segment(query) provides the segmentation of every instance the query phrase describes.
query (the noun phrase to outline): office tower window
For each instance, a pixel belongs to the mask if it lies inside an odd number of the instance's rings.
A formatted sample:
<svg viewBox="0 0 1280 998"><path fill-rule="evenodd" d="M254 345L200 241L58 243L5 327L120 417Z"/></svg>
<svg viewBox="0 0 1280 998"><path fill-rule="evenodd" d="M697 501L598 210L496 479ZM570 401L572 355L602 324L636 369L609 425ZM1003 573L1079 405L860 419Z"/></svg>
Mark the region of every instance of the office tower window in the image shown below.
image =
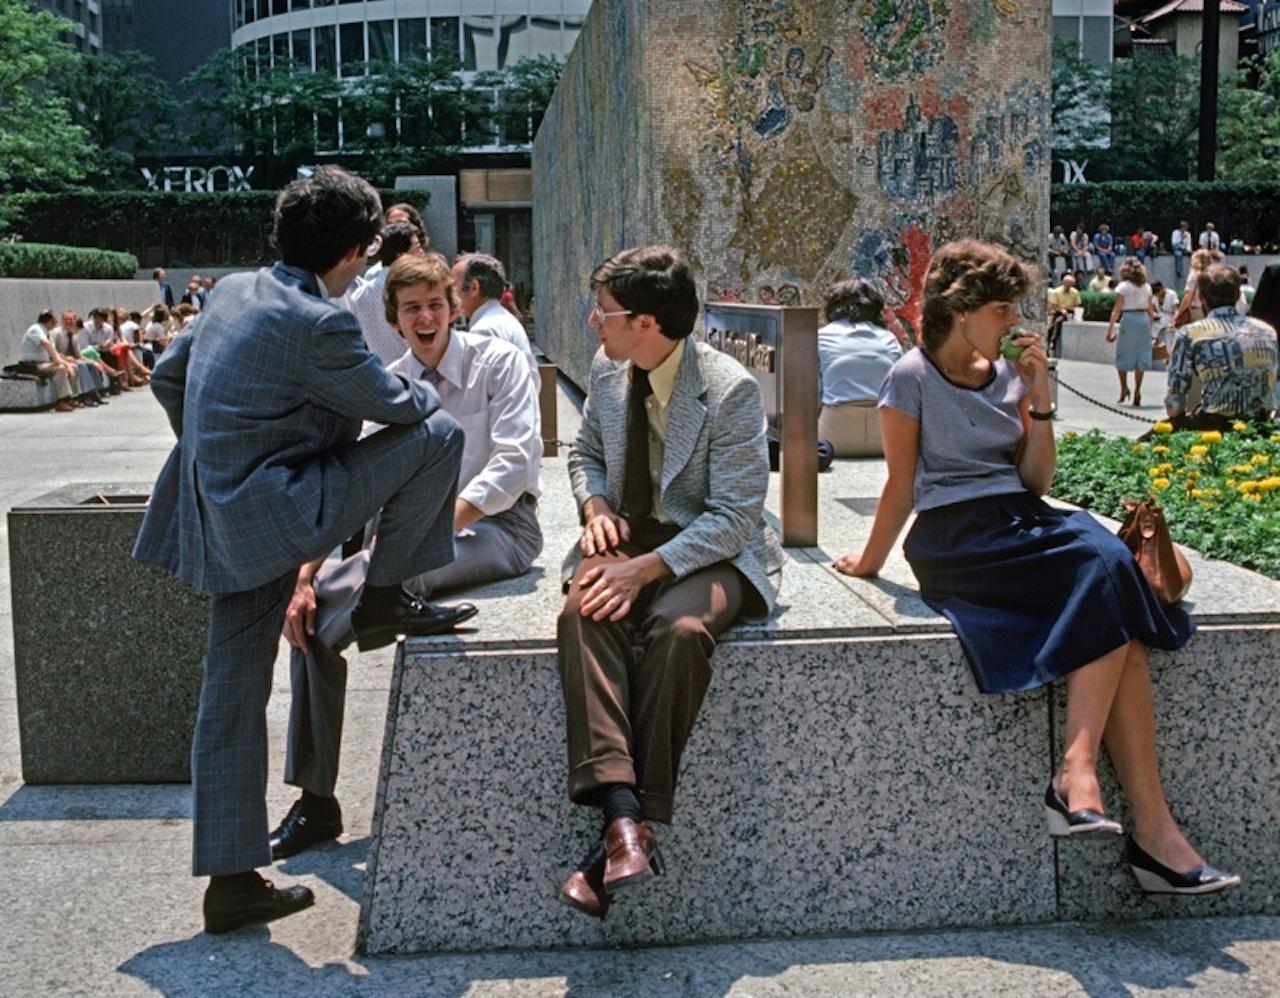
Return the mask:
<svg viewBox="0 0 1280 998"><path fill-rule="evenodd" d="M311 51L311 36L310 29L301 29L292 31L292 57L297 67L304 71L308 71L312 68Z"/></svg>
<svg viewBox="0 0 1280 998"><path fill-rule="evenodd" d="M427 51L427 22L425 18L410 18L399 20L399 59L403 61L414 58L426 57Z"/></svg>
<svg viewBox="0 0 1280 998"><path fill-rule="evenodd" d="M369 61L395 61L395 22L391 20L369 21L368 28Z"/></svg>
<svg viewBox="0 0 1280 998"><path fill-rule="evenodd" d="M332 25L323 25L315 27L315 68L317 72L336 73L337 66L336 51L336 28Z"/></svg>
<svg viewBox="0 0 1280 998"><path fill-rule="evenodd" d="M272 5L272 13L277 15L288 13L288 0L273 0Z"/></svg>
<svg viewBox="0 0 1280 998"><path fill-rule="evenodd" d="M340 55L342 71L341 75L349 77L364 75L366 58L364 31L364 24L360 22L340 24Z"/></svg>
<svg viewBox="0 0 1280 998"><path fill-rule="evenodd" d="M460 60L461 50L459 38L460 19L456 17L440 17L431 19L431 50L433 58L446 57Z"/></svg>
<svg viewBox="0 0 1280 998"><path fill-rule="evenodd" d="M290 41L288 33L282 33L273 36L272 40L273 58L273 64L276 69L285 69L290 63Z"/></svg>

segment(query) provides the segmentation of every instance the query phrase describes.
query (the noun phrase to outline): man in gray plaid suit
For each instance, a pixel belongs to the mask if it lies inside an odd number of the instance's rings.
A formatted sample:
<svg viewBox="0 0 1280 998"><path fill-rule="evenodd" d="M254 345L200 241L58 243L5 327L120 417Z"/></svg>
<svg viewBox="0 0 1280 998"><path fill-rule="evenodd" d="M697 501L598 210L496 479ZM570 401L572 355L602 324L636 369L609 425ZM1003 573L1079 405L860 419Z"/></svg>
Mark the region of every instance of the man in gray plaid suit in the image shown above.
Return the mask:
<svg viewBox="0 0 1280 998"><path fill-rule="evenodd" d="M693 277L681 254L668 246L653 246L619 252L592 272L594 301L588 320L600 339L579 434L569 452L568 466L584 529L564 567L567 597L557 625L558 665L565 700L570 798L603 811L603 834L562 888L562 899L596 918L605 916L612 894L659 873L656 836L645 821L671 822L678 765L711 677L709 660L718 638L743 611L760 615L772 610L780 579L783 552L762 517L769 478L765 416L758 383L737 361L689 338L699 309Z"/></svg>
<svg viewBox="0 0 1280 998"><path fill-rule="evenodd" d="M389 373L365 346L357 319L335 301L364 266L379 229L381 206L374 188L338 168L323 168L283 189L276 203L274 238L283 258L274 267L220 281L200 319L167 348L154 372L153 389L179 439L157 481L133 554L212 594L204 678L192 752L195 876L211 876L204 900L205 929L213 934L281 917L313 904L312 892L299 885L278 890L255 871L271 862L265 796L267 767L266 710L281 627L299 566L335 548L380 511L379 539L352 622L360 648L378 647L399 635L436 633L475 613L472 606L438 608L404 591L401 581L453 560L453 509L464 436L429 385ZM357 442L362 419L389 424L386 431Z"/></svg>

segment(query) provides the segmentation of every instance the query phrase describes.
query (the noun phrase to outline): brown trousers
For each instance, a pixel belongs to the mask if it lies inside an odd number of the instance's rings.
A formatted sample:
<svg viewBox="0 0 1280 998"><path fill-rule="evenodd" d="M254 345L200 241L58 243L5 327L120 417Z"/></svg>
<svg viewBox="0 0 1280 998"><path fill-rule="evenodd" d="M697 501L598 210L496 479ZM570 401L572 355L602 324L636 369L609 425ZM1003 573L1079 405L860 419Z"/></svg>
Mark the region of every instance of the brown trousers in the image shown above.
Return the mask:
<svg viewBox="0 0 1280 998"><path fill-rule="evenodd" d="M627 543L614 553L584 559L575 573L558 624L558 663L565 702L570 799L583 804L600 785L620 783L634 787L647 819L670 823L679 762L711 678L709 660L718 638L735 620L743 605L747 583L738 571L723 561L677 580L664 580L645 587L623 622L595 621L580 614L581 576L595 565L625 560L646 552L648 547ZM637 638L644 652L637 658L631 645Z"/></svg>

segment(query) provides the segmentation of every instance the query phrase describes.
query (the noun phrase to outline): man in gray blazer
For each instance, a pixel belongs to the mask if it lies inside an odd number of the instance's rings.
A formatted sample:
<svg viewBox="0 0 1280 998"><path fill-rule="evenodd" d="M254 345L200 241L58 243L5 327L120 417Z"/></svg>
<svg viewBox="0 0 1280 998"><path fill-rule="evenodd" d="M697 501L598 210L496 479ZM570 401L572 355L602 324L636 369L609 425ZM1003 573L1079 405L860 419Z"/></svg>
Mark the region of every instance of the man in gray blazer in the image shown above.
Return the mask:
<svg viewBox="0 0 1280 998"><path fill-rule="evenodd" d="M276 202L274 238L283 258L274 268L228 277L198 323L172 341L156 368L152 384L178 440L156 483L133 554L212 594L204 678L192 751L194 839L193 873L212 878L204 898L205 931L217 933L287 915L314 902L307 887L275 888L254 869L271 863L265 796L267 767L266 710L281 627L299 566L331 550L380 511L380 538L352 624L361 648L377 647L402 634L436 633L475 613L474 607L437 608L402 590L403 579L448 563L453 557L452 518L463 435L430 386L388 373L364 345L357 320L335 301L365 264L365 250L378 234L381 206L374 188L338 168L324 168L286 187ZM385 432L357 442L362 418L390 424Z"/></svg>
<svg viewBox="0 0 1280 998"><path fill-rule="evenodd" d="M656 836L644 821L671 822L678 764L710 679L709 659L717 639L743 611L764 616L775 604L783 553L762 517L769 477L764 411L758 383L736 360L689 339L699 307L688 263L671 247L653 246L620 252L600 265L590 277L595 301L588 320L602 342L592 367L580 431L567 460L583 530L563 569L568 594L558 622L558 660L566 711L570 798L603 811L603 834L562 888L563 899L589 914L603 918L612 893L651 878L658 863ZM636 639L644 646L641 662L631 652Z"/></svg>

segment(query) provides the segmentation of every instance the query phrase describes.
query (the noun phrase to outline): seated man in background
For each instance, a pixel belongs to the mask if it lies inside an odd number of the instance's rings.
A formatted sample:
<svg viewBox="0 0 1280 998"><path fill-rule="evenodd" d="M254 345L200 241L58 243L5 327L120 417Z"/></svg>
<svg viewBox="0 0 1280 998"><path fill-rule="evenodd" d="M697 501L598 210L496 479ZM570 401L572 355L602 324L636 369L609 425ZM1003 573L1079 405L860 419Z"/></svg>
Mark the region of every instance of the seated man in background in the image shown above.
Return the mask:
<svg viewBox="0 0 1280 998"><path fill-rule="evenodd" d="M522 349L536 369L530 342L522 324L500 302L507 285L505 271L500 261L486 254L470 253L460 255L455 259L452 270L461 308L468 318L468 332L503 339Z"/></svg>
<svg viewBox="0 0 1280 998"><path fill-rule="evenodd" d="M1077 288L1074 276L1068 273L1063 275L1061 285L1048 291L1049 318L1050 322L1046 346L1050 356L1061 356L1061 332L1063 324L1071 317L1075 309L1082 306L1082 298Z"/></svg>
<svg viewBox="0 0 1280 998"><path fill-rule="evenodd" d="M1111 288L1111 281L1109 272L1105 266L1097 266L1094 277L1090 281L1087 290L1092 293L1107 293Z"/></svg>
<svg viewBox="0 0 1280 998"><path fill-rule="evenodd" d="M1201 319L1176 330L1167 378L1166 410L1175 428L1229 430L1235 421L1267 422L1274 408L1278 357L1276 330L1264 322L1239 315L1235 305L1240 296L1238 271L1224 264L1212 264L1201 273L1196 285L1208 314ZM1201 382L1201 399L1194 412L1186 412L1187 395L1194 376Z"/></svg>
<svg viewBox="0 0 1280 998"><path fill-rule="evenodd" d="M443 407L466 432L454 512L456 559L449 564L406 580L405 588L423 598L525 573L542 549L542 536L537 516L542 448L536 376L522 353L504 340L451 330L448 317L456 306L452 276L444 257L434 252L425 256L403 255L385 271L384 317L406 340L410 350L387 370L435 386ZM292 645L292 697L285 781L304 791L271 837L273 859L291 856L316 843L336 838L343 830L340 806L335 797L347 671L341 652L352 642L351 615L368 571L370 548L338 562L313 561L300 572L285 620L285 635Z"/></svg>
<svg viewBox="0 0 1280 998"><path fill-rule="evenodd" d="M80 391L78 398L89 406L107 405L106 395L111 389L114 372L99 360L93 360L81 356L77 340L77 334L80 327L75 312L68 310L62 313L60 324L50 331L50 337L59 355L74 362Z"/></svg>
<svg viewBox="0 0 1280 998"><path fill-rule="evenodd" d="M380 244L377 254L378 266L357 279L345 298L346 307L358 318L367 346L386 366L401 358L406 352L405 341L387 319L383 296L383 290L389 266L404 254L421 256L425 251L416 229L409 222L394 222L384 226L380 234Z"/></svg>
<svg viewBox="0 0 1280 998"><path fill-rule="evenodd" d="M50 334L55 325L52 310L47 309L40 312L35 323L25 331L20 344L19 362L16 366L19 374L31 374L52 380L57 398L54 409L59 412L71 411L78 406L74 399L80 392L75 361L61 357L54 346Z"/></svg>
<svg viewBox="0 0 1280 998"><path fill-rule="evenodd" d="M880 387L889 370L902 355L902 347L896 336L883 325L884 300L872 282L861 277L834 284L827 293L825 305L827 324L818 331L820 394L821 407L817 435L831 442L836 457L878 456L883 454L876 404Z"/></svg>
<svg viewBox="0 0 1280 998"><path fill-rule="evenodd" d="M561 889L562 899L593 917L605 917L613 893L649 880L658 870L656 836L645 821L671 823L679 762L711 679L710 657L720 636L743 613L766 615L774 605L784 559L775 537L762 518L769 477L765 414L759 384L736 360L690 338L699 309L694 277L679 251L662 245L621 251L598 266L590 277L594 303L587 319L602 345L593 362L580 431L568 454L568 467L583 532L564 563L566 600L557 622L557 654L566 714L569 795L572 802L602 810L599 838ZM633 641L644 649L637 659Z"/></svg>

